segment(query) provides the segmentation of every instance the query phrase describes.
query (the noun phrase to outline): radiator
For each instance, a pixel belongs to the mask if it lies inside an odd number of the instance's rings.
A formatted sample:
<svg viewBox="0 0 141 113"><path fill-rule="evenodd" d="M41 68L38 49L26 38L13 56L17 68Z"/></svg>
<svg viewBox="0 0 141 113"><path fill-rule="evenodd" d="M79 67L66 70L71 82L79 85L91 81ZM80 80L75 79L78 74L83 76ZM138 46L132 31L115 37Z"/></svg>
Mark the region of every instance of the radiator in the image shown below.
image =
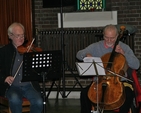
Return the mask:
<svg viewBox="0 0 141 113"><path fill-rule="evenodd" d="M70 67L72 70L76 70L75 62L77 61L76 58L76 53L80 50L86 47L92 43L96 42L103 39L102 30L64 30L63 32L60 30L47 30L45 31L39 31L37 35L36 36L36 40L38 44L38 46L42 48L44 51L53 50L62 50L62 52L64 59L63 63L65 64L65 70L68 70ZM129 45L134 52L134 34L128 34L126 33L123 37L122 41Z"/></svg>

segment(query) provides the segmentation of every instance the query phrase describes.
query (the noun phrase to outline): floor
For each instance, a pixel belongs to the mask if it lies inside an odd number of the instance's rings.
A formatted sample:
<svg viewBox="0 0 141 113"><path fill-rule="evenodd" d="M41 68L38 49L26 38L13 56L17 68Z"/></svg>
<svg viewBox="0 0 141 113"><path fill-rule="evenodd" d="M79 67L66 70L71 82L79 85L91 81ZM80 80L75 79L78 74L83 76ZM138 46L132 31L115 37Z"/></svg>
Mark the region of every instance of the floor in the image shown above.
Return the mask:
<svg viewBox="0 0 141 113"><path fill-rule="evenodd" d="M46 104L46 109L44 109L42 113L80 113L80 100L78 99L76 99L64 98L66 99L61 98L63 99L58 99L58 100L57 104L55 99L48 99L47 103ZM104 112L105 113L114 113L112 112L108 112L110 111L106 112L108 111ZM3 107L0 107L0 109L3 109ZM95 113L99 113L97 112L92 112ZM0 113L4 113L2 112L0 112ZM28 113L30 112L25 112Z"/></svg>
<svg viewBox="0 0 141 113"><path fill-rule="evenodd" d="M57 104L55 100L56 99L49 99L47 103L46 112L47 113L80 113L80 103L79 99L59 99Z"/></svg>
<svg viewBox="0 0 141 113"><path fill-rule="evenodd" d="M55 100L56 99L49 99L47 103L46 112L47 113L80 113L80 100L78 99L59 99L57 104ZM112 112L106 111L103 113L114 113ZM98 112L93 112L96 113Z"/></svg>
<svg viewBox="0 0 141 113"><path fill-rule="evenodd" d="M44 107L44 109L42 113L80 113L80 99L78 98L72 99L74 98L60 98L62 99L59 98L57 103L56 100L57 99L50 98L52 99L48 99L46 103L46 107ZM5 107L0 106L0 109L5 109ZM111 112L106 112L108 111L104 112L105 113L113 113ZM92 112L95 113L99 113L97 112ZM4 113L2 112L0 112L0 113ZM28 113L30 112L25 112Z"/></svg>

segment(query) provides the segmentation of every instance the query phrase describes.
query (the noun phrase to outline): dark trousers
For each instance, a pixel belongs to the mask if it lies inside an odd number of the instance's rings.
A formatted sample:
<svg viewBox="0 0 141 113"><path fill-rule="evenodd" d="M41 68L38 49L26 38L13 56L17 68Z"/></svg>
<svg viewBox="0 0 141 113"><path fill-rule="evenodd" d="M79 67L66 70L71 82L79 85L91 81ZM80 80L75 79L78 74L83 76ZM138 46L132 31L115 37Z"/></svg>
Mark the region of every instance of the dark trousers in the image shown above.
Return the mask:
<svg viewBox="0 0 141 113"><path fill-rule="evenodd" d="M88 96L88 92L90 85L88 86L87 87L82 89L80 96L81 109L81 113L91 113L92 103L89 99ZM126 98L124 103L119 109L119 113L128 113L128 112L130 108L132 103L133 103L134 93L131 89L132 88L126 87L125 86L125 90Z"/></svg>

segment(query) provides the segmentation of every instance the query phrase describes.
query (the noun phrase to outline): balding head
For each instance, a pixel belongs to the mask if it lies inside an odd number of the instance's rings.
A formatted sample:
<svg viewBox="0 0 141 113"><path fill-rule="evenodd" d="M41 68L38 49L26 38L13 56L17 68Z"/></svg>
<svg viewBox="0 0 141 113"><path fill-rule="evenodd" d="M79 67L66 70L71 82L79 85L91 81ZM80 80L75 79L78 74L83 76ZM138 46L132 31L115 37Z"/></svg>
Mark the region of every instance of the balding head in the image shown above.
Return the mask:
<svg viewBox="0 0 141 113"><path fill-rule="evenodd" d="M24 26L22 24L15 22L11 24L8 28L8 36L9 36L13 33L13 29L18 26L22 28L25 33L25 31Z"/></svg>

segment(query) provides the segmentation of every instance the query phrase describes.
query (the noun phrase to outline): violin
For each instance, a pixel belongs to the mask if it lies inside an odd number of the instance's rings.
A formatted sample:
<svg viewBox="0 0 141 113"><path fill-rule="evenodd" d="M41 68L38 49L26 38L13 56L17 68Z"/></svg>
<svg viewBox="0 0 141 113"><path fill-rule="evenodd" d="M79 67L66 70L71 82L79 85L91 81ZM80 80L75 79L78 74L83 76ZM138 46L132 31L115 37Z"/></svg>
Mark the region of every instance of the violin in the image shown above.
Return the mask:
<svg viewBox="0 0 141 113"><path fill-rule="evenodd" d="M100 76L97 82L93 82L90 87L88 93L88 97L94 104L95 106L98 102L100 107L101 108L105 110L113 110L118 108L124 103L125 99L125 94L123 84L120 80L120 77L116 76L116 74L122 75L122 77L125 73L128 67L126 61L125 57L122 54L118 53L115 52L115 49L119 41L119 40L122 36L123 31L125 28L126 27L122 27L121 30L122 30L118 37L116 41L112 52L106 54L101 57L103 63L104 62L105 62L104 65L105 70L107 70L106 72L106 76ZM108 70L109 70L115 73L115 75L110 73ZM106 63L107 62L109 63Z"/></svg>
<svg viewBox="0 0 141 113"><path fill-rule="evenodd" d="M21 54L23 54L29 52L41 52L43 50L39 47L36 47L33 43L34 40L32 40L32 42L26 40L23 44L23 45L17 47L18 52Z"/></svg>

